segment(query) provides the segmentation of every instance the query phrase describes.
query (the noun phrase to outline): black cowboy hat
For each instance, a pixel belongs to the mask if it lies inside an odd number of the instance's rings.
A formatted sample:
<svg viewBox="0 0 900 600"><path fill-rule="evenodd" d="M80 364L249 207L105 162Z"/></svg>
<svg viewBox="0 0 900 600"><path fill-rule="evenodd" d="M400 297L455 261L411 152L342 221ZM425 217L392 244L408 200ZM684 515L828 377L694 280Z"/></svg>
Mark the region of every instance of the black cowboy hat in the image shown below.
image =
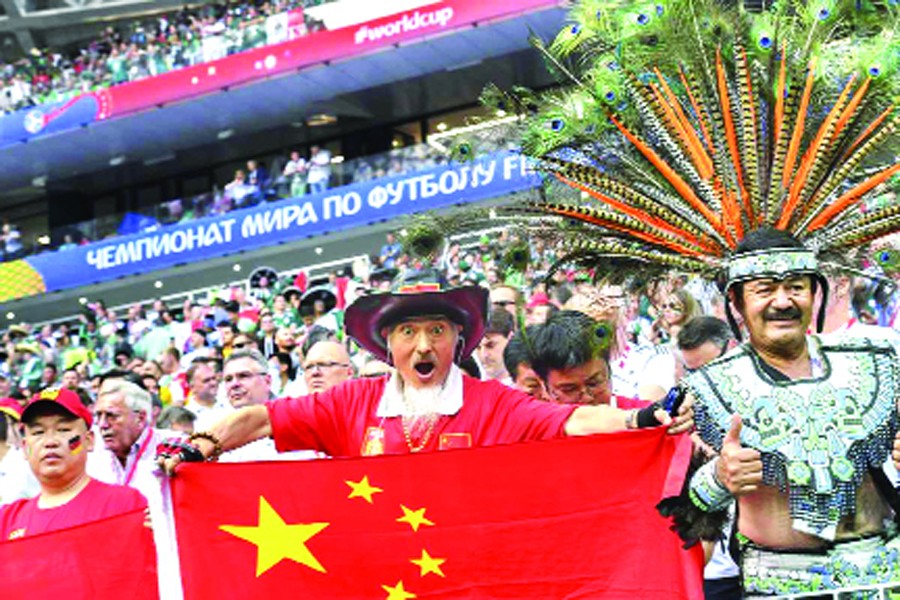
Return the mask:
<svg viewBox="0 0 900 600"><path fill-rule="evenodd" d="M347 333L363 347L381 360L388 361L387 345L384 330L404 319L411 317L437 315L445 317L462 327L461 338L463 342L461 352L455 357L458 361L470 356L483 336L489 305L489 294L486 289L478 286L449 287L442 275L433 269L424 269L396 278L393 283L391 292L372 294L358 298L347 310L345 316L345 326Z"/></svg>
<svg viewBox="0 0 900 600"><path fill-rule="evenodd" d="M260 288L262 279L265 278L267 282L267 287L270 288L274 287L278 281L278 274L276 270L270 267L262 266L263 267L258 267L248 276L248 284L250 288Z"/></svg>
<svg viewBox="0 0 900 600"><path fill-rule="evenodd" d="M337 296L328 286L317 286L309 289L301 296L300 303L300 308L307 307L312 308L316 300L320 300L324 302L325 308L325 312L331 311L337 304Z"/></svg>

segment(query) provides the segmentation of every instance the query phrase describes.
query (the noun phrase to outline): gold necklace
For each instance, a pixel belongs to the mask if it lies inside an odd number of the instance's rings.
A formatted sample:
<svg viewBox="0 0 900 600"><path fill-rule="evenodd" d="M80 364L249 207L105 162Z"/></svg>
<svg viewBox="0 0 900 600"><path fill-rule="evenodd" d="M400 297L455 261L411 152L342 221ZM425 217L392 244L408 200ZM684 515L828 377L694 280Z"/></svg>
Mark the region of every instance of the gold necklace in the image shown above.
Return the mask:
<svg viewBox="0 0 900 600"><path fill-rule="evenodd" d="M425 415L418 416L415 414L414 403L401 390L401 399L404 405L406 414L401 416L401 422L405 440L411 452L415 453L419 452L425 448L430 440L434 431L437 422L440 417L439 413L435 411L430 412ZM416 429L421 430L421 427L415 428L410 427L411 422L414 426L420 418L427 419L427 425L420 439L420 444L413 444L411 429ZM443 393L446 382L441 387L438 393Z"/></svg>
<svg viewBox="0 0 900 600"><path fill-rule="evenodd" d="M427 428L418 445L413 444L411 435L406 416L402 416L401 419L402 427L405 439L409 448L412 453L416 453L424 449L428 443L436 425L439 415L436 413L431 413L426 417L428 420Z"/></svg>

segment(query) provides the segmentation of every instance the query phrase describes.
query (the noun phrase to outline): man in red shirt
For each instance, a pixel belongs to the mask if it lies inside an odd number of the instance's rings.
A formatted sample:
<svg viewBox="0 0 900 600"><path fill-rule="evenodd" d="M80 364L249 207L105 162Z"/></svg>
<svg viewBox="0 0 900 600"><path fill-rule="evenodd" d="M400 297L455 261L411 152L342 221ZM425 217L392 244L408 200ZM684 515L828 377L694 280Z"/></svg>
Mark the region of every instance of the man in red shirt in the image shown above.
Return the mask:
<svg viewBox="0 0 900 600"><path fill-rule="evenodd" d="M0 508L0 542L68 528L147 507L146 501L137 491L127 487L108 485L90 478L86 472L87 455L94 445L94 437L91 431L92 415L72 390L50 388L38 393L25 408L21 418L24 428L24 449L30 466L41 486L40 495L30 499L22 499Z"/></svg>
<svg viewBox="0 0 900 600"><path fill-rule="evenodd" d="M669 424L671 433L679 433L692 427L692 410L686 405L674 421L658 408L624 411L608 406L561 405L542 402L496 381L481 381L465 376L457 365L474 351L482 337L488 305L488 291L476 286L448 289L441 275L426 269L396 281L391 292L361 297L346 310L346 332L368 351L395 367L395 373L381 378L350 380L323 393L297 398L285 398L236 411L205 432L195 432L186 445L176 442L160 448L159 459L169 473L183 460L205 460L259 438L272 436L278 450L315 449L335 457L393 454L501 444L621 430L632 427Z"/></svg>

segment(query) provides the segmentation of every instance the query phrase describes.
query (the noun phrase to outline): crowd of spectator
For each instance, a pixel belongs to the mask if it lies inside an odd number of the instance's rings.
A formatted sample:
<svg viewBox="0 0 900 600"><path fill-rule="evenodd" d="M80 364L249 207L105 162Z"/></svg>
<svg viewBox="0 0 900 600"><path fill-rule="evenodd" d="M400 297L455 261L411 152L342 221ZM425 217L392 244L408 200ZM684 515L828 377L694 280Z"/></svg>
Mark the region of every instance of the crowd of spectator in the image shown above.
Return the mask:
<svg viewBox="0 0 900 600"><path fill-rule="evenodd" d="M4 223L4 232L0 237L0 260L12 260L28 254L51 250L66 250L98 240L111 238L124 233L149 232L164 226L187 222L201 217L222 215L234 209L251 207L262 203L303 196L350 184L371 181L385 177L412 173L445 164L448 160L446 153L427 144L418 144L406 147L397 148L385 153L348 160L336 159L328 149L313 145L306 156L299 150L292 150L285 156L277 156L267 167L262 160L248 159L243 167L235 169L232 180L205 193L185 199L174 199L142 211L138 226L123 228L121 218L110 225L108 229L102 229L96 220L65 227L65 232L52 236L59 241L56 246L24 243L15 225ZM480 151L487 152L497 150L499 146L488 139L479 144ZM7 226L11 229L8 235L5 230Z"/></svg>
<svg viewBox="0 0 900 600"><path fill-rule="evenodd" d="M131 23L126 26L108 26L98 38L83 48L70 52L59 49L32 49L25 58L11 63L1 63L0 110L9 112L32 106L69 99L80 94L149 77L212 60L268 44L266 29L267 17L300 8L322 4L325 0L246 0L219 4L207 4L194 8L186 7L178 11ZM305 17L304 26L295 31L299 36L320 29L322 25Z"/></svg>
<svg viewBox="0 0 900 600"><path fill-rule="evenodd" d="M257 349L269 362L274 393L304 394L310 382L301 376L309 348L317 341L330 340L346 348L347 359L335 360L349 376L372 370L370 358L357 351L343 333L341 311L359 295L387 289L397 273L422 267L422 263L406 254L394 233L388 233L384 244L371 258L369 266L352 265L310 286L306 274L278 278L275 273L253 279L251 284L224 288L203 301L188 300L176 307L158 299L147 305L139 303L118 310L104 306L102 299L88 304L75 322L36 326L22 323L5 331L0 357L0 376L7 384L0 395L24 398L41 388L62 383L95 394L100 374L112 369L124 369L142 377L141 383L155 394L160 407L191 407L191 382L186 372L198 358L217 366L235 350ZM563 308L581 311L612 328L612 378L616 394L631 397L639 392L629 375L650 355L670 353L681 329L693 318L707 314L723 319L722 299L712 284L674 274L653 282L594 284L594 272L577 268L550 270L558 255L540 239L522 241L503 231L483 235L469 248L450 242L436 263L451 285L481 285L490 288L494 309L509 312L513 321L499 329L503 340L485 336L486 352L477 368L480 374L491 373L502 378L514 375L503 370L495 352L522 325L538 325ZM885 323L886 315L872 316L870 291L859 282L833 285L833 328L844 327L850 322ZM529 259L525 269L511 266L507 254L515 246L527 248ZM659 390L671 388L673 373L644 373Z"/></svg>
<svg viewBox="0 0 900 600"><path fill-rule="evenodd" d="M345 334L343 310L362 295L387 291L400 274L436 267L453 286L477 285L489 288L490 310L483 335L473 356L459 364L472 377L500 382L548 403L610 404L626 409L663 399L680 377L721 355L735 343L723 312L723 300L714 284L672 272L646 282L638 272L619 279L600 278L597 268L554 267L556 250L541 239L522 239L504 231L492 231L466 246L450 242L435 259L416 258L406 253L393 232L368 262L359 262L311 282L305 273L283 278L269 271L250 278L247 284L224 288L203 301L186 300L177 308L160 299L116 310L99 301L88 304L75 322L52 325L17 324L3 333L0 349L0 505L41 491L17 447L15 420L26 400L46 388L61 388L77 394L104 445L87 458L87 473L103 482L129 486L126 467L147 485L132 483L147 499L155 523L167 523L153 456L133 456L139 440L151 440L153 446L172 435L204 431L236 408L261 404L272 398L323 392L350 379L389 375L393 367L361 349ZM825 331L856 331L871 336L873 327L897 344L895 288L866 278L842 277L831 281ZM161 597L178 597L178 568L171 530L155 525ZM222 454L223 461L273 460L281 457L268 437ZM722 554L723 563L706 577L734 577L737 567ZM303 450L286 458L309 459L320 455ZM510 260L511 248L527 257Z"/></svg>

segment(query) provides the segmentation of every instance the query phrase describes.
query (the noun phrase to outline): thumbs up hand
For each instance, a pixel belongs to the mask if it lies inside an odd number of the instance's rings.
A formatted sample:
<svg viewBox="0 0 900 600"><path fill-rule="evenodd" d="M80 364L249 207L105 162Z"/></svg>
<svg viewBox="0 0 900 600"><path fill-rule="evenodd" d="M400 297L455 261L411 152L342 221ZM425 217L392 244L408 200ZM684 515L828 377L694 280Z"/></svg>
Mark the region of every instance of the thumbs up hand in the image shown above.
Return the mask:
<svg viewBox="0 0 900 600"><path fill-rule="evenodd" d="M762 463L760 453L755 450L742 447L740 440L740 434L742 427L742 418L738 415L733 415L731 426L723 441L716 470L716 476L732 495L737 496L748 494L757 490L762 481Z"/></svg>

